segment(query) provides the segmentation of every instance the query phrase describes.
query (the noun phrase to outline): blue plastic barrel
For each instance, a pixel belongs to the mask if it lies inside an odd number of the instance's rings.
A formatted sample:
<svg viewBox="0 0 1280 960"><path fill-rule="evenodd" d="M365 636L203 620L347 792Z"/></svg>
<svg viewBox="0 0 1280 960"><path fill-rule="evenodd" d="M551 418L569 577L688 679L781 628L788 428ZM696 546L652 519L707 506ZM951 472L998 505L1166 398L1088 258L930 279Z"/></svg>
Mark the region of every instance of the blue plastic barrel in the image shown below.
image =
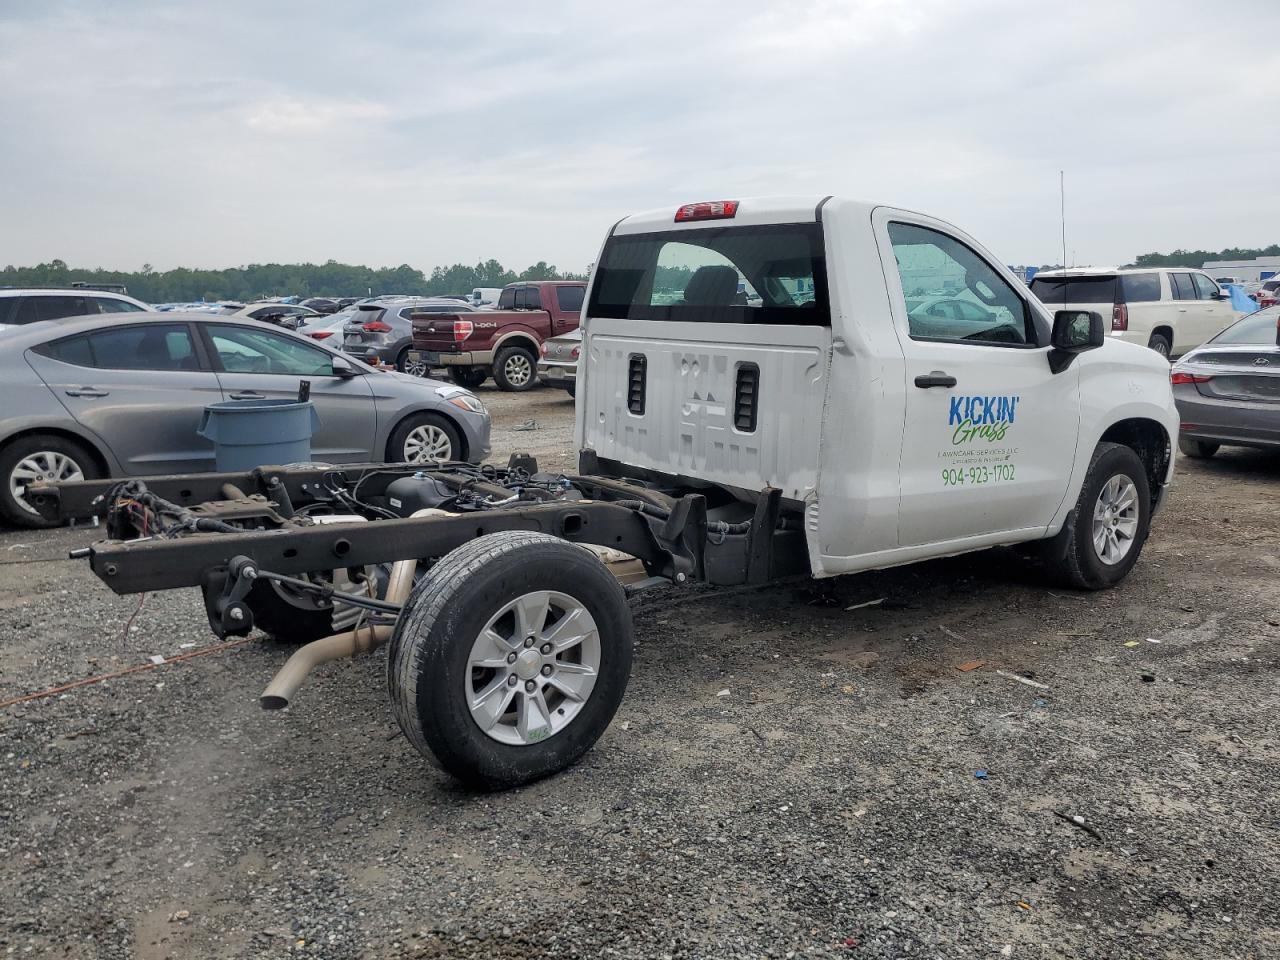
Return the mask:
<svg viewBox="0 0 1280 960"><path fill-rule="evenodd" d="M205 406L198 434L214 443L217 472L249 471L259 466L305 462L311 459L311 438L320 421L312 403L288 399L262 399L218 402Z"/></svg>

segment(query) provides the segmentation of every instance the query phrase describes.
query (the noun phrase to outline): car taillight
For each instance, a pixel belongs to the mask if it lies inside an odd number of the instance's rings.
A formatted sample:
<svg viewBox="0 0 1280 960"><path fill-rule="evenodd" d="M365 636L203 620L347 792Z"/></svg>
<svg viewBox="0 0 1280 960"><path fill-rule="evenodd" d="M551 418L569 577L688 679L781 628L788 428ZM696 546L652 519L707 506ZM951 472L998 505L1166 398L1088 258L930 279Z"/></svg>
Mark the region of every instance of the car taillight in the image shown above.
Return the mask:
<svg viewBox="0 0 1280 960"><path fill-rule="evenodd" d="M474 329L474 325L472 321L459 319L454 321L453 330L453 341L458 342L467 339L472 333Z"/></svg>
<svg viewBox="0 0 1280 960"><path fill-rule="evenodd" d="M1127 305L1123 303L1118 303L1113 306L1112 327L1112 331L1127 331L1128 327L1128 318Z"/></svg>
<svg viewBox="0 0 1280 960"><path fill-rule="evenodd" d="M571 352L571 357L574 359L578 359L580 354L580 347L574 346Z"/></svg>
<svg viewBox="0 0 1280 960"><path fill-rule="evenodd" d="M333 331L327 330L312 332L310 335L313 339L322 340L332 336Z"/></svg>
<svg viewBox="0 0 1280 960"><path fill-rule="evenodd" d="M675 215L675 222L685 222L706 220L729 219L736 217L739 201L725 201L701 202L684 205L678 209Z"/></svg>
<svg viewBox="0 0 1280 960"><path fill-rule="evenodd" d="M372 333L383 333L390 332L392 328L387 324L381 321L371 321L363 324L362 328L365 332Z"/></svg>
<svg viewBox="0 0 1280 960"><path fill-rule="evenodd" d="M1193 374L1178 371L1171 373L1171 385L1194 384L1207 382L1211 380L1213 376Z"/></svg>

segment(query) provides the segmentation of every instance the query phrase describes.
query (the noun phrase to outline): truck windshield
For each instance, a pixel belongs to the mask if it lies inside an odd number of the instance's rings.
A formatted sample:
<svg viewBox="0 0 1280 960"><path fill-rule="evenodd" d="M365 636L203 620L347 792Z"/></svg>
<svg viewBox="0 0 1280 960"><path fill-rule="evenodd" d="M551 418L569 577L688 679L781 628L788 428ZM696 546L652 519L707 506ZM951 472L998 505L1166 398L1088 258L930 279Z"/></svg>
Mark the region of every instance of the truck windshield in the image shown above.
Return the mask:
<svg viewBox="0 0 1280 960"><path fill-rule="evenodd" d="M597 269L587 316L625 319L831 326L822 235L819 224L785 224L686 230L612 237L606 244Z"/></svg>

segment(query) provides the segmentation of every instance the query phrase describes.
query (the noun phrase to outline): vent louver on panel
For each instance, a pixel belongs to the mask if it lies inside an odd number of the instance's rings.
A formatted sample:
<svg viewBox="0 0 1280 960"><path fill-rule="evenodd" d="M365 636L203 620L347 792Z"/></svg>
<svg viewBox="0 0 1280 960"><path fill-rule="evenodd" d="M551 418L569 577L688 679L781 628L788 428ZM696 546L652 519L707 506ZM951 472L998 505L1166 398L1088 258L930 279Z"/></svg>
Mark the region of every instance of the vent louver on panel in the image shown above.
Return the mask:
<svg viewBox="0 0 1280 960"><path fill-rule="evenodd" d="M646 358L639 354L631 354L629 362L628 395L628 408L631 413L637 415L643 415L645 411L646 393Z"/></svg>
<svg viewBox="0 0 1280 960"><path fill-rule="evenodd" d="M743 364L738 367L735 390L734 411L734 425L740 432L754 432L757 426L758 408L759 368L754 364Z"/></svg>

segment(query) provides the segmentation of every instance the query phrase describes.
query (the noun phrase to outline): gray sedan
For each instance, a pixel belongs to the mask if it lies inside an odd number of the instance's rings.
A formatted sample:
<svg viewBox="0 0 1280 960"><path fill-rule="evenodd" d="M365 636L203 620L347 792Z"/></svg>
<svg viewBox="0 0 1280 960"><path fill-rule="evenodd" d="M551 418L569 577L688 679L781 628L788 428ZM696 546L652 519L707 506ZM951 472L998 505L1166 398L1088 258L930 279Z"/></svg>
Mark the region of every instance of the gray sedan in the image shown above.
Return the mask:
<svg viewBox="0 0 1280 960"><path fill-rule="evenodd" d="M1248 315L1186 355L1174 365L1170 374L1181 423L1178 448L1188 456L1198 458L1211 457L1223 444L1277 450L1280 446L1280 306Z"/></svg>
<svg viewBox="0 0 1280 960"><path fill-rule="evenodd" d="M307 379L321 424L312 440L312 456L320 462L371 462L482 461L489 453L490 418L476 396L454 384L380 371L315 341L247 319L188 312L77 317L34 323L0 332L0 517L25 526L44 525L22 497L26 486L34 482L213 471L214 446L196 434L205 405L225 400L296 397L300 380Z"/></svg>

